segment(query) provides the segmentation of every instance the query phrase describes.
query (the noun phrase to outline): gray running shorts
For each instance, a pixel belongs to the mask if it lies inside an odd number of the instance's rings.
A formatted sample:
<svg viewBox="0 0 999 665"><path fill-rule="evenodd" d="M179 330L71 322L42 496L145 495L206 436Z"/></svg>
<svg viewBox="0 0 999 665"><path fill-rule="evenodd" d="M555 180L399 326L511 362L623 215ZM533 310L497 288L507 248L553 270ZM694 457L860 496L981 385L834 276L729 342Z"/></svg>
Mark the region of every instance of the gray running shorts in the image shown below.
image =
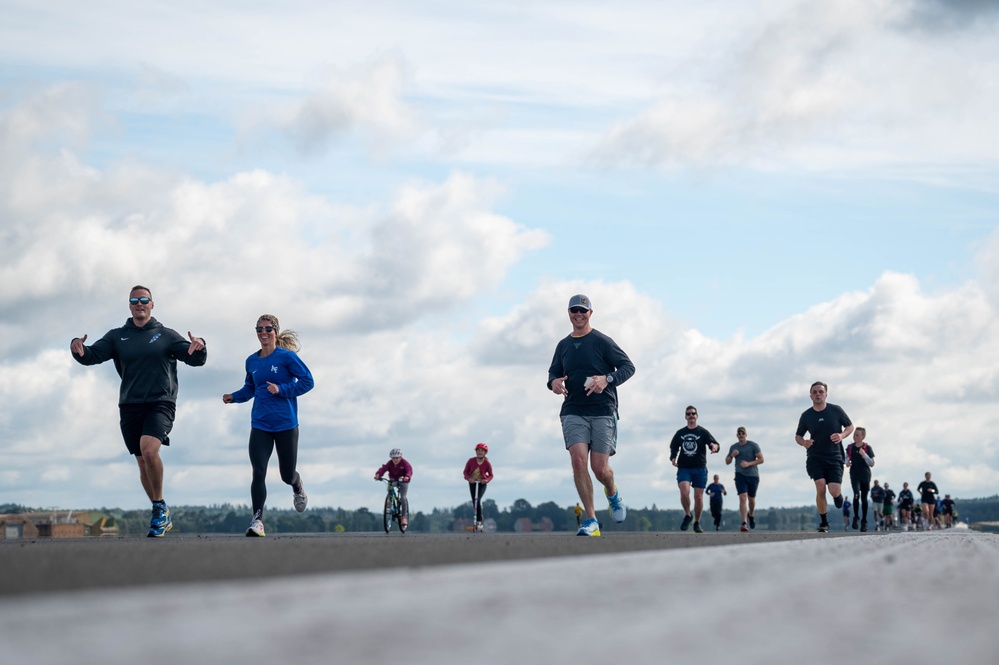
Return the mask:
<svg viewBox="0 0 999 665"><path fill-rule="evenodd" d="M616 452L617 421L614 416L583 416L567 415L561 417L562 428L566 449L577 443L586 443L590 451L613 456Z"/></svg>

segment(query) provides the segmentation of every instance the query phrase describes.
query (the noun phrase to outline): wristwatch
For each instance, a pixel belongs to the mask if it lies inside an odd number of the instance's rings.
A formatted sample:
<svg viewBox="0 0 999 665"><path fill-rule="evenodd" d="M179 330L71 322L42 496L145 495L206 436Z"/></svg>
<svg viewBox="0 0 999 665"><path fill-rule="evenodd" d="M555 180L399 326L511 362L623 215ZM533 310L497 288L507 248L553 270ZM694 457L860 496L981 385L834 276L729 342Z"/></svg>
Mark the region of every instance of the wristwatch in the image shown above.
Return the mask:
<svg viewBox="0 0 999 665"><path fill-rule="evenodd" d="M614 376L611 374L607 374L605 377L606 381L608 384L612 384L614 381Z"/></svg>

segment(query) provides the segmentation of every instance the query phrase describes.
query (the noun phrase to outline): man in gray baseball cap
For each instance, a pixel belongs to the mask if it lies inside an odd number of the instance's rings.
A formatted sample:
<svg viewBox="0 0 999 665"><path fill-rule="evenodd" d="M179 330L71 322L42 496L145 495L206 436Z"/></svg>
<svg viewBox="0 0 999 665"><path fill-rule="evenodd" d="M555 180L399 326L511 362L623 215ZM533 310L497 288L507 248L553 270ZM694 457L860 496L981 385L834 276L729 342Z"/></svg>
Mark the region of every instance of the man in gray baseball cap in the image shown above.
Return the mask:
<svg viewBox="0 0 999 665"><path fill-rule="evenodd" d="M577 536L600 536L599 524L595 514L592 480L589 471L591 467L598 481L602 484L609 503L612 518L619 523L626 519L626 510L615 482L609 458L616 453L616 441L618 412L617 385L629 379L635 372L635 366L624 351L609 337L590 327L593 304L587 296L579 294L570 297L568 309L572 332L558 343L548 374L548 387L554 394L564 396L560 414L565 446L570 455L574 479L586 516L577 532Z"/></svg>
<svg viewBox="0 0 999 665"><path fill-rule="evenodd" d="M571 297L567 308L571 310L574 307L580 307L590 311L592 310L591 302L587 296L580 294L578 294Z"/></svg>

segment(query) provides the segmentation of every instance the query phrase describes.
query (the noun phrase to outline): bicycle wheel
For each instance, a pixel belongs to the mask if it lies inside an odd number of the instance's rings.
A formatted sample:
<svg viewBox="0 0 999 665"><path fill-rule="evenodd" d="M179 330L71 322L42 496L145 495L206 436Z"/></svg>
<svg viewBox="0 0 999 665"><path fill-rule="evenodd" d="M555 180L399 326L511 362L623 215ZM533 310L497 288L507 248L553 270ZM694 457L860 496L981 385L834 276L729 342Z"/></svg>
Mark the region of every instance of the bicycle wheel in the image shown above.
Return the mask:
<svg viewBox="0 0 999 665"><path fill-rule="evenodd" d="M385 532L389 533L392 526L393 510L392 499L391 495L387 495L385 501L383 517L383 524Z"/></svg>
<svg viewBox="0 0 999 665"><path fill-rule="evenodd" d="M398 507L398 511L396 517L397 521L400 531L404 534L407 529L407 525L402 522L404 514L403 510L403 506L400 504Z"/></svg>

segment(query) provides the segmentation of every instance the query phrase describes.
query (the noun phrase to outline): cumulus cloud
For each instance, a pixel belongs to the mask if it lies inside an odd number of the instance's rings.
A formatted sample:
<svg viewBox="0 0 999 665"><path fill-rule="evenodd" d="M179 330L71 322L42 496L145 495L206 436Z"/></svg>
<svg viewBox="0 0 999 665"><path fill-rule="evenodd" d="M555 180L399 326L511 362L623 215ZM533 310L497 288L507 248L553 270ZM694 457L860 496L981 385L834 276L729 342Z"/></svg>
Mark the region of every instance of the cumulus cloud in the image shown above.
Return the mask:
<svg viewBox="0 0 999 665"><path fill-rule="evenodd" d="M969 51L957 55L950 41L935 41L897 29L898 23L920 12L921 3L863 2L858 0L844 3L790 2L771 5L722 64L690 63L702 71L702 86L672 86L637 115L617 122L594 147L590 158L602 165L674 168L711 168L735 165L769 169L800 169L834 171L846 168L877 168L896 177L931 177L929 173L915 171L915 165L949 171L951 180L962 179L968 163L993 163L997 146L985 124L999 92L993 83L996 46L988 31L971 31L961 37ZM907 172L897 168L907 162Z"/></svg>
<svg viewBox="0 0 999 665"><path fill-rule="evenodd" d="M338 71L331 74L317 91L291 108L282 112L281 125L302 154L314 154L323 152L331 142L343 137L357 134L366 140L373 149L380 152L386 150L390 142L415 136L421 125L419 113L403 100L406 75L402 62L394 58L384 58L347 71Z"/></svg>
<svg viewBox="0 0 999 665"><path fill-rule="evenodd" d="M909 5L910 11L899 18L899 25L902 29L915 30L925 33L950 33L972 29L993 27L999 15L999 6L990 0L910 0Z"/></svg>

